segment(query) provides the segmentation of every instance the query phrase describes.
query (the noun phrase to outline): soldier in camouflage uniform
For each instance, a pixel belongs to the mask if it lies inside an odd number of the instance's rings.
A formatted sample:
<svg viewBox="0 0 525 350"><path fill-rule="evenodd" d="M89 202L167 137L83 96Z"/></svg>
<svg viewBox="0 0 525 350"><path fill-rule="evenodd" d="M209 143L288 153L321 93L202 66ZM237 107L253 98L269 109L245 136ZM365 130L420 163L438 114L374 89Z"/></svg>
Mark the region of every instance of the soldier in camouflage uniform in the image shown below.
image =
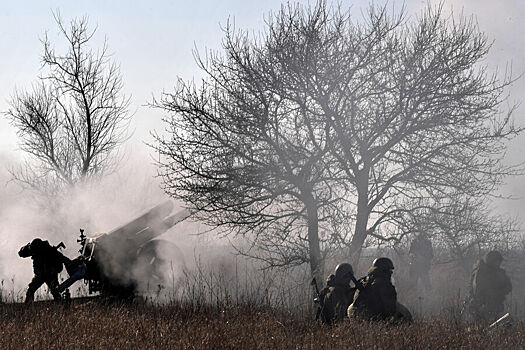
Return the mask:
<svg viewBox="0 0 525 350"><path fill-rule="evenodd" d="M57 248L50 245L48 241L44 241L39 238L33 239L33 241L22 247L18 253L20 257L31 257L33 261L34 276L28 287L25 302L32 302L36 291L42 284L46 283L52 295L55 300L60 300L61 298L60 294L57 289L58 287L58 275L62 270L62 265L67 259L59 252Z"/></svg>
<svg viewBox="0 0 525 350"><path fill-rule="evenodd" d="M409 274L411 282L414 287L417 287L418 280L421 280L425 289L430 291L431 285L429 275L431 266L431 262L433 258L433 250L432 243L424 233L419 233L411 243L409 251L410 261L410 269Z"/></svg>
<svg viewBox="0 0 525 350"><path fill-rule="evenodd" d="M492 320L503 314L504 305L503 305L506 295L510 293L512 289L511 281L505 272L500 266L503 260L502 254L498 251L489 251L484 258L476 263L472 274L470 296L471 300L470 307L470 311L477 320Z"/></svg>
<svg viewBox="0 0 525 350"><path fill-rule="evenodd" d="M391 281L391 278L394 267L392 261L388 258L382 257L374 260L373 265L369 270L366 277L360 280L361 284L355 294L353 302L348 309L348 317L363 320L402 320L412 322L412 316L406 307L397 302L397 292Z"/></svg>
<svg viewBox="0 0 525 350"><path fill-rule="evenodd" d="M342 263L336 266L335 272L328 277L326 286L320 293L320 297L322 301L320 308L320 317L322 322L326 324L331 324L343 320L346 316L348 307L352 302L355 289L350 286L353 275L353 267L348 263Z"/></svg>

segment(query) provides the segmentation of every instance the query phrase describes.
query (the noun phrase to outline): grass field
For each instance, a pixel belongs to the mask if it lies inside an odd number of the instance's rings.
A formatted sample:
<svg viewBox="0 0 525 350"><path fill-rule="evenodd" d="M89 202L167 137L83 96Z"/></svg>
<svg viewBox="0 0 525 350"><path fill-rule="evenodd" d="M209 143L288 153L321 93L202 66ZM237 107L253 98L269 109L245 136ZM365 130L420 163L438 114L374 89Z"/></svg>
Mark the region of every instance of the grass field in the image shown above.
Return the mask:
<svg viewBox="0 0 525 350"><path fill-rule="evenodd" d="M177 305L126 304L118 303L107 304L92 301L80 303L73 303L68 306L51 302L36 303L32 305L16 304L0 304L0 349L413 349L525 349L525 324L519 323L508 329L497 329L489 330L485 327L447 322L437 319L418 321L411 325L394 326L381 323L346 323L331 327L320 326L310 320L298 318L274 309L240 306L224 309Z"/></svg>

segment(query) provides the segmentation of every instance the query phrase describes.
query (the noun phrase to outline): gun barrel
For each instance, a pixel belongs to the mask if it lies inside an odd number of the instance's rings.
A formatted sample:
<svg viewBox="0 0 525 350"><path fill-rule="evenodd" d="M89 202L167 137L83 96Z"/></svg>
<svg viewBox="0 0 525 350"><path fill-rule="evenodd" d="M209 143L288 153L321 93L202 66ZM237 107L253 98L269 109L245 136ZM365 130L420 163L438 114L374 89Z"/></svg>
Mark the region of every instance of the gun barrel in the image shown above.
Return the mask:
<svg viewBox="0 0 525 350"><path fill-rule="evenodd" d="M163 220L144 229L133 236L133 240L139 245L141 245L153 239L162 234L180 222L191 216L191 211L184 209L172 215L167 217Z"/></svg>
<svg viewBox="0 0 525 350"><path fill-rule="evenodd" d="M168 200L160 204L147 211L128 223L108 232L108 236L116 237L120 236L124 238L128 238L127 236L135 234L156 223L160 221L170 214L173 208L173 202Z"/></svg>
<svg viewBox="0 0 525 350"><path fill-rule="evenodd" d="M137 248L165 232L173 226L189 217L191 213L188 209L183 209L172 215L166 211L171 211L173 204L169 201L154 208L127 224L97 238L97 244L104 249L113 250L111 247L119 247L125 250L128 249Z"/></svg>
<svg viewBox="0 0 525 350"><path fill-rule="evenodd" d="M354 277L356 276L352 276L351 278L357 289L361 291L361 290L365 289L364 288L361 282Z"/></svg>
<svg viewBox="0 0 525 350"><path fill-rule="evenodd" d="M506 324L507 322L511 322L510 313L507 313L501 317L490 325L489 328L492 328L502 324Z"/></svg>

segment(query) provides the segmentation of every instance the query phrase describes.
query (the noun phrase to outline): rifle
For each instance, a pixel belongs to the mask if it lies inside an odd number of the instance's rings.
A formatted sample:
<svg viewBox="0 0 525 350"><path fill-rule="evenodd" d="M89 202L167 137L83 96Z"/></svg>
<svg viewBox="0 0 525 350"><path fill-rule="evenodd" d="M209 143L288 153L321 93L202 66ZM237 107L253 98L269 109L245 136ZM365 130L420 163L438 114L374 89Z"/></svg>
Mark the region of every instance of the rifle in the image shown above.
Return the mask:
<svg viewBox="0 0 525 350"><path fill-rule="evenodd" d="M356 279L355 276L352 275L351 279L354 284L359 291L362 292L364 290L364 286L362 285L361 281Z"/></svg>
<svg viewBox="0 0 525 350"><path fill-rule="evenodd" d="M314 299L314 303L318 304L318 307L316 311L315 319L316 321L320 318L322 310L324 307L324 298L321 296L317 283L315 276L311 281L310 285L314 286L314 291L315 289L316 296Z"/></svg>
<svg viewBox="0 0 525 350"><path fill-rule="evenodd" d="M489 326L489 329L499 326L507 327L507 328L511 326L513 321L512 318L509 313L507 313L501 317L494 322Z"/></svg>
<svg viewBox="0 0 525 350"><path fill-rule="evenodd" d="M469 295L467 296L466 296L460 306L459 312L459 316L462 317L466 316L470 314L471 314L471 305L473 302L473 298Z"/></svg>

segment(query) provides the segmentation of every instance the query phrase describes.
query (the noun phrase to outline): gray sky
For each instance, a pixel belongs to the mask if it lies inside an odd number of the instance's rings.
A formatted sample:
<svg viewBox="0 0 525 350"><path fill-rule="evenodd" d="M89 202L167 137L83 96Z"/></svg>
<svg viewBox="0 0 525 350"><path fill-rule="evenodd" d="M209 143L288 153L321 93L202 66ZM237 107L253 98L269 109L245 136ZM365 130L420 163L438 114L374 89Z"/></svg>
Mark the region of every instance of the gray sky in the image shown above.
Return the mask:
<svg viewBox="0 0 525 350"><path fill-rule="evenodd" d="M132 96L132 108L135 112L132 127L135 131L127 150L149 151L141 142L151 140L148 133L153 129L162 129L161 114L143 106L153 95L158 96L163 90L170 91L177 77L188 79L199 75L192 54L192 50L219 49L223 34L220 28L230 18L234 18L237 28L258 32L264 25L263 18L270 10L278 10L283 1L278 0L252 1L248 0L138 1L105 1L101 0L83 1L68 1L32 0L28 1L4 1L0 15L0 113L8 109L7 100L16 87L24 88L36 81L40 66L41 45L39 40L47 30L51 38L57 38L57 30L52 15L52 10L59 10L65 20L85 15L89 16L90 24L98 26L95 47L105 37L115 60L120 63L126 93ZM519 0L446 0L445 5L446 12L453 8L455 13L462 12L467 15L475 15L480 27L494 43L486 62L491 66L498 66L502 71L510 64L515 74L525 73L525 1ZM15 131L0 114L0 159L16 159L21 154L17 151ZM511 179L502 192L525 198L524 179ZM523 136L510 147L509 161L523 161L522 146L525 140ZM525 86L522 78L512 89L509 101L521 101ZM428 1L407 0L405 4L410 15L416 15ZM366 0L342 1L342 5L352 5L356 15L370 3ZM503 208L510 208L513 214L518 214L525 205L525 200L521 199L515 202L501 204ZM515 119L524 125L523 108L519 108ZM390 1L396 8L402 5L403 1Z"/></svg>

